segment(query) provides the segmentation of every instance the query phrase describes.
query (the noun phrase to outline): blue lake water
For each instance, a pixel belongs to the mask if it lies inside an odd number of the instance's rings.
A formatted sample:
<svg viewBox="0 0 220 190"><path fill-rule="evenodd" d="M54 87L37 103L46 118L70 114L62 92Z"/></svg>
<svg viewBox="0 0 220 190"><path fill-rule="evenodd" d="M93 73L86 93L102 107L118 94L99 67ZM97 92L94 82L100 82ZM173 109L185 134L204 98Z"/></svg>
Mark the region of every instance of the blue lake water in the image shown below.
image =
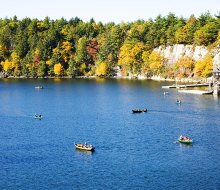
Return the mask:
<svg viewBox="0 0 220 190"><path fill-rule="evenodd" d="M169 94L164 96L161 86L173 84L168 82L142 81L133 80L95 79L0 79L0 189L80 189L84 190L121 189L154 189L191 189L195 190L208 189L215 190L220 189L220 102L217 96L207 95L178 94L176 89L169 90ZM74 143L83 143L85 142L92 143L96 148L95 152L84 152L75 150ZM185 146L175 142L180 134L190 136L194 141L193 146ZM148 108L148 113L132 114L131 109ZM40 121L33 118L34 113L41 114L45 117ZM178 97L184 102L180 105L175 104ZM43 86L42 91L34 87L39 85Z"/></svg>

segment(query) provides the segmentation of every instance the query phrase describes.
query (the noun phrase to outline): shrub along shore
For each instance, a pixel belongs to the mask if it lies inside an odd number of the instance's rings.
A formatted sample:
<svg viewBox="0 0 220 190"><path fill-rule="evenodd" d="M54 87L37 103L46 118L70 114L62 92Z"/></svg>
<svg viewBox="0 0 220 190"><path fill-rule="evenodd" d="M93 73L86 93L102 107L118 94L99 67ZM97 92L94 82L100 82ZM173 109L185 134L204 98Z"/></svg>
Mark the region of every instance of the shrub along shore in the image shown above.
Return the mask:
<svg viewBox="0 0 220 190"><path fill-rule="evenodd" d="M0 73L0 79L6 78L9 79L57 79L55 78L64 79L95 79L99 78L110 79L117 79L136 80L145 80L164 81L174 82L187 83L211 83L212 81L212 77L206 78L201 78L197 79L193 78L180 78L182 79L176 78L165 78L158 76L147 77L145 76L137 76L133 77L127 76L108 76L110 77L104 76L74 76L76 77L70 76L52 76L36 77L18 76L2 76Z"/></svg>

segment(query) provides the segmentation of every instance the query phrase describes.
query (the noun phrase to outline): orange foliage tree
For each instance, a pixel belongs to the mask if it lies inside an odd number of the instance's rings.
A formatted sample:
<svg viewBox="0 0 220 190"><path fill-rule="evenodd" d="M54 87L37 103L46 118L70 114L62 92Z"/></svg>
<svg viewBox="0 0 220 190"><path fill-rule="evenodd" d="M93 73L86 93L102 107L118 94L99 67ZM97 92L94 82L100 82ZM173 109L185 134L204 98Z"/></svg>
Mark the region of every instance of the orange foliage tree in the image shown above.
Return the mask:
<svg viewBox="0 0 220 190"><path fill-rule="evenodd" d="M193 73L193 71L195 64L194 60L190 57L182 57L180 58L179 58L175 66L174 65L174 70L176 74L175 78L176 77L180 78L187 77L188 77L192 75Z"/></svg>

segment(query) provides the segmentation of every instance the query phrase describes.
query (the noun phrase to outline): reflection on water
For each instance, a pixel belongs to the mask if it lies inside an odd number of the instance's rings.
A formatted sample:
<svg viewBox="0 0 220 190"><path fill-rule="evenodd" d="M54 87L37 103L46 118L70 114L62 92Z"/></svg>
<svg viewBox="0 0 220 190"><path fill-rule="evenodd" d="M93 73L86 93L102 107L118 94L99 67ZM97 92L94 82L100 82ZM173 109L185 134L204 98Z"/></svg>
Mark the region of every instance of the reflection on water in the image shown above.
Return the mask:
<svg viewBox="0 0 220 190"><path fill-rule="evenodd" d="M89 156L93 154L95 151L87 151L83 150L75 149L76 154L79 155L89 155Z"/></svg>
<svg viewBox="0 0 220 190"><path fill-rule="evenodd" d="M104 78L96 78L95 81L99 83L103 83L107 80Z"/></svg>
<svg viewBox="0 0 220 190"><path fill-rule="evenodd" d="M192 144L188 144L180 143L178 141L178 143L181 148L189 148L193 147L193 142Z"/></svg>
<svg viewBox="0 0 220 190"><path fill-rule="evenodd" d="M58 83L62 82L62 79L60 78L54 78L54 80L53 78L54 82Z"/></svg>

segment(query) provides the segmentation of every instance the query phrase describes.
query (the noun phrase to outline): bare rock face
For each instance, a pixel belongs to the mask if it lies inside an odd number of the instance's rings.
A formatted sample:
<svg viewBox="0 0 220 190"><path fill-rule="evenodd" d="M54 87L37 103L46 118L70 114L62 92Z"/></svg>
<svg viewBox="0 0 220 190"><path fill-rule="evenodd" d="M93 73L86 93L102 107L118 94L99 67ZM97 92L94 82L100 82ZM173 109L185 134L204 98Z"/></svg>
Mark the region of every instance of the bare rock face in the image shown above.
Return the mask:
<svg viewBox="0 0 220 190"><path fill-rule="evenodd" d="M159 47L154 49L154 51L158 52L168 60L168 64L172 65L176 63L180 57L189 57L196 61L197 61L203 58L208 53L212 53L212 55L217 58L214 58L214 60L213 65L218 62L219 65L220 60L219 55L217 56L220 52L218 49L208 50L207 47L203 46L196 46L190 45L176 44L176 45L164 47L160 46Z"/></svg>
<svg viewBox="0 0 220 190"><path fill-rule="evenodd" d="M220 72L220 53L218 53L214 56L213 61L213 70L216 71Z"/></svg>

